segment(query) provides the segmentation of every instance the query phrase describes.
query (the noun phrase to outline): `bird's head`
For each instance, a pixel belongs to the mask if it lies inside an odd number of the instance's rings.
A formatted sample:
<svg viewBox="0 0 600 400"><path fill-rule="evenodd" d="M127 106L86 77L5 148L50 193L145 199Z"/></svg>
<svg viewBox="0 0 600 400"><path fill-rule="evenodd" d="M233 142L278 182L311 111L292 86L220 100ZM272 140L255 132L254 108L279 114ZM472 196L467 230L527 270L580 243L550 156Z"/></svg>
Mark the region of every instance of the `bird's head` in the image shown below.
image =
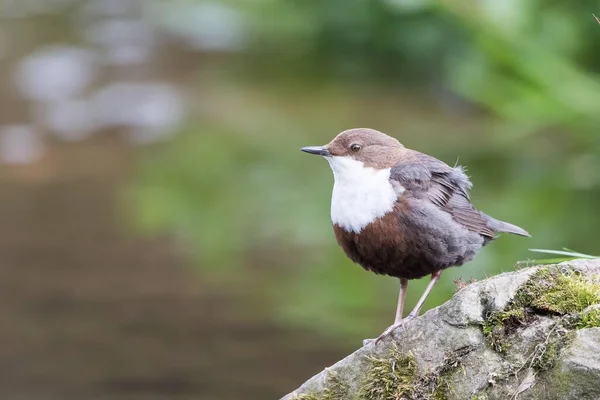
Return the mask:
<svg viewBox="0 0 600 400"><path fill-rule="evenodd" d="M379 170L390 168L396 164L406 150L404 146L397 140L383 133L373 129L363 128L357 128L344 131L340 133L329 143L323 146L302 147L301 150L307 153L323 156L328 160L334 172L347 165L358 165Z"/></svg>

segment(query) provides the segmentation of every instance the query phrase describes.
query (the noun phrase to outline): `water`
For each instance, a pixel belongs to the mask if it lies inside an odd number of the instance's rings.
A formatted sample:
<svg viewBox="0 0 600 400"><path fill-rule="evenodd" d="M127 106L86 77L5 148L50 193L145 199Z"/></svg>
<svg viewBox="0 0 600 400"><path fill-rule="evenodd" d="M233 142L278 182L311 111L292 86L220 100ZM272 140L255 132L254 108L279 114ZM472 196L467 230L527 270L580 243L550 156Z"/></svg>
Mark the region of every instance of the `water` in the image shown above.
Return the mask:
<svg viewBox="0 0 600 400"><path fill-rule="evenodd" d="M124 141L104 139L78 144L57 144L50 147L48 158L36 165L0 169L0 295L1 337L3 344L0 385L2 398L43 399L85 398L91 399L201 399L277 398L325 365L341 357L348 350L314 333L277 326L246 305L253 292L239 288L214 287L203 282L168 237L151 240L139 239L123 230L118 218L120 211L119 190L125 182L128 168L137 151Z"/></svg>

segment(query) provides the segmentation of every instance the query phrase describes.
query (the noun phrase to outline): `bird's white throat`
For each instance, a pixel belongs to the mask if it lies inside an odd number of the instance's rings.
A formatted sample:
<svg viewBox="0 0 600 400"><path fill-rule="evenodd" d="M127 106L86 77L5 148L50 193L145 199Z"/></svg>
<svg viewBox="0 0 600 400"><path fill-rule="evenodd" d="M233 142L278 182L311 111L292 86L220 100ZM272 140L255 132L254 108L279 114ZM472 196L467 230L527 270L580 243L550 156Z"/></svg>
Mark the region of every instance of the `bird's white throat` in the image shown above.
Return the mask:
<svg viewBox="0 0 600 400"><path fill-rule="evenodd" d="M349 232L358 233L367 225L391 211L399 193L398 188L394 188L390 181L390 168L379 170L365 166L363 162L347 157L330 156L326 158L330 165L335 178L331 204L331 216L332 222Z"/></svg>

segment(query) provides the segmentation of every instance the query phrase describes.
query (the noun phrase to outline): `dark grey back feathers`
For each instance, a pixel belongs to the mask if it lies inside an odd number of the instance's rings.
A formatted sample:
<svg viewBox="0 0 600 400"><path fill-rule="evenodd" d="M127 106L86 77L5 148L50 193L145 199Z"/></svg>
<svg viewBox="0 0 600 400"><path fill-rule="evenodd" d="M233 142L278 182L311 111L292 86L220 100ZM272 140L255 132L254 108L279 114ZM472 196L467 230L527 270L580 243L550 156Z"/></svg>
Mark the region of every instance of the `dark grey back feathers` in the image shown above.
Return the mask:
<svg viewBox="0 0 600 400"><path fill-rule="evenodd" d="M500 231L525 236L530 236L526 231L514 225L496 220L475 209L470 200L469 193L472 185L462 167L452 167L433 157L416 151L412 151L391 169L390 179L396 181L406 189L404 195L418 199L429 201L451 215L455 221L462 225L470 231L477 233L486 238L493 239Z"/></svg>

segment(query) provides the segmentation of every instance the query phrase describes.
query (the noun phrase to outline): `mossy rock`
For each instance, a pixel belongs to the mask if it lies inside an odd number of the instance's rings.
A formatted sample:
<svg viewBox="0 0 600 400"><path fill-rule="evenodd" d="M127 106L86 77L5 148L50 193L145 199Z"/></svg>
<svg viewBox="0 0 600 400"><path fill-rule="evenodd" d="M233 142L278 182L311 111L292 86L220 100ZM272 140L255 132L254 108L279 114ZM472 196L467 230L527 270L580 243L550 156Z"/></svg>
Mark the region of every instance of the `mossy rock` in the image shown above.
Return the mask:
<svg viewBox="0 0 600 400"><path fill-rule="evenodd" d="M549 369L552 365L550 354L556 354L558 349L567 343L563 338L566 328L571 328L575 319L577 328L599 326L600 322L600 310L596 309L584 314L578 315L588 308L600 303L600 280L596 274L584 274L576 270L566 268L548 267L540 267L517 292L514 298L503 310L490 312L486 317L481 325L482 331L491 347L498 352L503 353L510 347L512 334L520 328L528 326L540 316L573 316L573 318L567 318L559 319L556 323L562 326L553 328L553 333L545 345L544 361L536 364L540 369Z"/></svg>
<svg viewBox="0 0 600 400"><path fill-rule="evenodd" d="M491 400L517 397L521 399L600 399L600 260L582 260L551 266L535 267L504 274L467 285L445 304L427 312L378 345L369 344L312 378L284 399L310 400L365 399L371 400L428 399L441 400L464 399Z"/></svg>

